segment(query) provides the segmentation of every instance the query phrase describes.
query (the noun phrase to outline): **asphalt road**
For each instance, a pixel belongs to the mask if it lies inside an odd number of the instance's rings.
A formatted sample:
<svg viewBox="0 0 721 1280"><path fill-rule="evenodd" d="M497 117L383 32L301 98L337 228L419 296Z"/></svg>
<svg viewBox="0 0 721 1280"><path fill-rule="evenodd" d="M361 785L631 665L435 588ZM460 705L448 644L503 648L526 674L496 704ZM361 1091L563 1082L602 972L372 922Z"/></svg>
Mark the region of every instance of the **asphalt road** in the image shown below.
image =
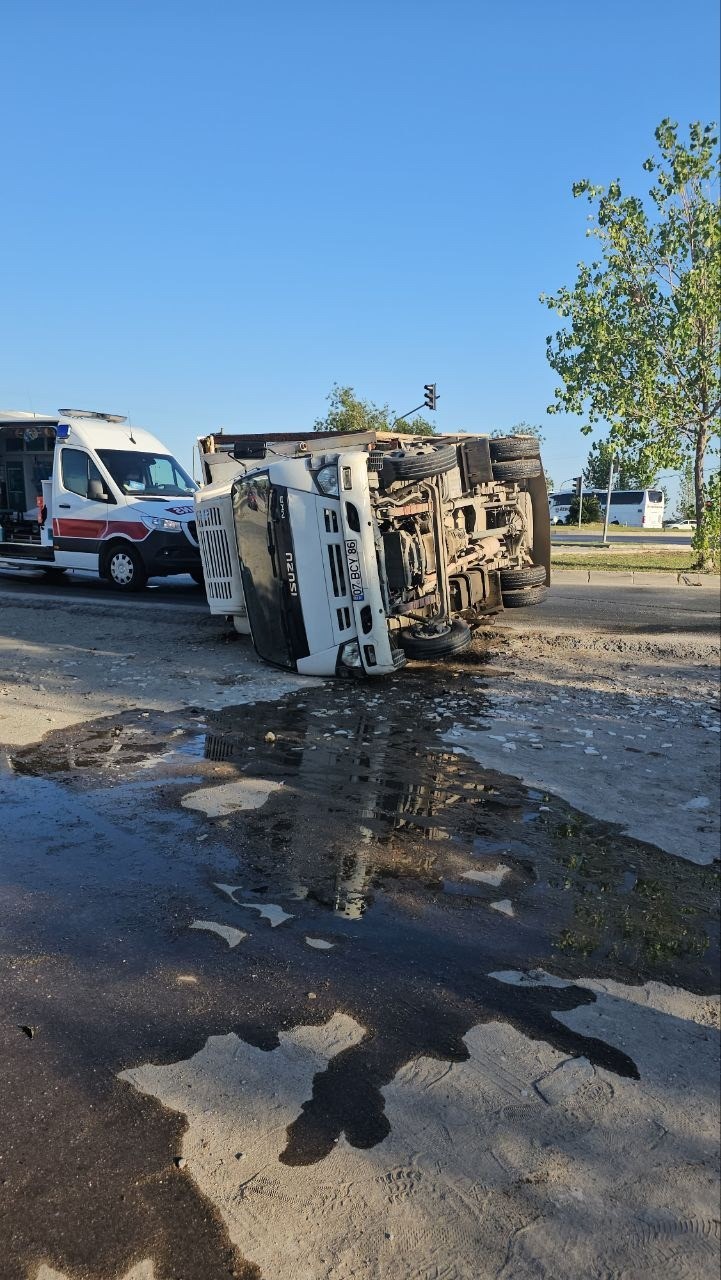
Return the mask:
<svg viewBox="0 0 721 1280"><path fill-rule="evenodd" d="M120 593L103 580L92 575L80 572L69 572L59 581L49 581L42 571L26 570L0 569L0 592L5 593L29 594L38 593L48 597L69 600L91 599L97 601L106 598L109 604L121 602L125 604L161 601L203 610L207 607L203 590L197 586L189 575L176 575L171 577L151 579L146 590L139 593Z"/></svg>

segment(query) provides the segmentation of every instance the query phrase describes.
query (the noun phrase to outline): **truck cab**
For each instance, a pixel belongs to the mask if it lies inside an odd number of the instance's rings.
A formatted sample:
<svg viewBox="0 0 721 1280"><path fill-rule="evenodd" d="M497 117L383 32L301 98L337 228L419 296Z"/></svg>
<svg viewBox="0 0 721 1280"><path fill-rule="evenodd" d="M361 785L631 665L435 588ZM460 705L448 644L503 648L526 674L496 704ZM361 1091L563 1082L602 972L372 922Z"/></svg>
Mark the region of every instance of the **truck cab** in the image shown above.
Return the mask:
<svg viewBox="0 0 721 1280"><path fill-rule="evenodd" d="M199 442L205 485L195 495L198 533L210 610L231 617L238 630L249 633L260 656L277 665L320 676L356 671L371 676L390 674L411 658L439 659L466 648L481 619L505 607L539 603L550 580L550 530L545 483L536 440L461 436L423 438L376 434L342 436L310 434L204 438Z"/></svg>
<svg viewBox="0 0 721 1280"><path fill-rule="evenodd" d="M130 426L124 417L82 410L64 410L52 416L0 411L0 565L16 568L40 568L53 575L75 569L97 573L120 591L140 590L150 577L188 572L202 582L202 570L195 528L193 498L197 485L159 440L140 428Z"/></svg>

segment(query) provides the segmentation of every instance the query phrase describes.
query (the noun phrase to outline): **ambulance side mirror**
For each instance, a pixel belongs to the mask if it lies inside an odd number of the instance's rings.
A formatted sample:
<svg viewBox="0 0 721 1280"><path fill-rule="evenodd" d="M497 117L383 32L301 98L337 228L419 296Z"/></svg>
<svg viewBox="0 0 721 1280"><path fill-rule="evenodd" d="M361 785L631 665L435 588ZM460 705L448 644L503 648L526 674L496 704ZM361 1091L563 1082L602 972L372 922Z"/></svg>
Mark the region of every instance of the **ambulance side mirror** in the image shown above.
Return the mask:
<svg viewBox="0 0 721 1280"><path fill-rule="evenodd" d="M102 481L95 479L90 479L88 486L88 498L93 501L110 502L110 496L105 490Z"/></svg>

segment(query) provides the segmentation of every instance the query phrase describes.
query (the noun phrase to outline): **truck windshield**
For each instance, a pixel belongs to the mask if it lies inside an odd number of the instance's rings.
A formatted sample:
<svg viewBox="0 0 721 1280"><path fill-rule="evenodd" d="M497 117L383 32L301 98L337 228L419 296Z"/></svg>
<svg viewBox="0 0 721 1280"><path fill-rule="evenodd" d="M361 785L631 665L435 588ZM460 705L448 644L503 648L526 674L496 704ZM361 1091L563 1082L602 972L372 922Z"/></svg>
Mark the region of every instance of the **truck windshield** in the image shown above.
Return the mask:
<svg viewBox="0 0 721 1280"><path fill-rule="evenodd" d="M117 486L123 494L159 499L192 496L198 486L171 455L127 450L98 449L98 455Z"/></svg>
<svg viewBox="0 0 721 1280"><path fill-rule="evenodd" d="M254 646L261 657L274 664L286 667L294 667L288 639L277 553L274 543L270 515L271 486L267 474L255 475L250 479L237 481L233 489L233 503L238 545L242 563L243 589Z"/></svg>

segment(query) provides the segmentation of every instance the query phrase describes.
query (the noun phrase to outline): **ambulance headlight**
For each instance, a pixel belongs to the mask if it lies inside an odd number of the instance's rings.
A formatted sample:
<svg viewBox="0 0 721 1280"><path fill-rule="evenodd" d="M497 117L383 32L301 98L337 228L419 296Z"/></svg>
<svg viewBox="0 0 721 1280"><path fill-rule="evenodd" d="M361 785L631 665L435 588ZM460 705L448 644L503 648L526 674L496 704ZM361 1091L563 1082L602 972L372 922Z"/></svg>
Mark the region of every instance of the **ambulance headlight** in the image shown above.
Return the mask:
<svg viewBox="0 0 721 1280"><path fill-rule="evenodd" d="M316 476L316 481L319 488L324 495L332 497L339 497L339 485L337 465L327 465L320 469Z"/></svg>
<svg viewBox="0 0 721 1280"><path fill-rule="evenodd" d="M145 526L150 530L157 530L179 532L182 526L180 521L164 517L152 517L148 515L141 514L140 518Z"/></svg>

